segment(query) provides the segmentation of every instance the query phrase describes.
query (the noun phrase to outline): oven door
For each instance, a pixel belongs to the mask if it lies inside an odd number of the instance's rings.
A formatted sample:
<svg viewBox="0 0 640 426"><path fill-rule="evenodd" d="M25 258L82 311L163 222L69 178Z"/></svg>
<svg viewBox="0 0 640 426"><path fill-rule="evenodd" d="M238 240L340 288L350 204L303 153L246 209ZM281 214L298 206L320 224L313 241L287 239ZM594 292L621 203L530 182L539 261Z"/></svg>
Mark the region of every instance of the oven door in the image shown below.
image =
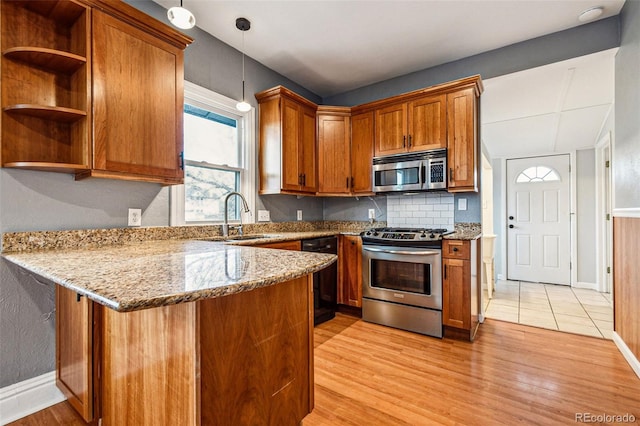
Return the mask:
<svg viewBox="0 0 640 426"><path fill-rule="evenodd" d="M442 309L442 300L441 249L435 248L423 248L370 245L363 245L363 297L368 298L440 310Z"/></svg>
<svg viewBox="0 0 640 426"><path fill-rule="evenodd" d="M394 162L373 165L373 192L379 192L410 191L422 190L424 185L423 161L419 160L414 161Z"/></svg>

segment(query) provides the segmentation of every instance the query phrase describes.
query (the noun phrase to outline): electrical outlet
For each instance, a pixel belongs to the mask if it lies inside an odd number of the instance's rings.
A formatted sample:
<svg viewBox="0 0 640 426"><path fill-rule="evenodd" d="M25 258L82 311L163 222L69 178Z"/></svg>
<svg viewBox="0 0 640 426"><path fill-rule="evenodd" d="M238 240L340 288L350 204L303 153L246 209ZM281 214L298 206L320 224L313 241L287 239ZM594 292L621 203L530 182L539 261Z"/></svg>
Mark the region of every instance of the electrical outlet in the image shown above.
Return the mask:
<svg viewBox="0 0 640 426"><path fill-rule="evenodd" d="M141 226L142 218L142 211L141 209L129 208L128 211L128 226Z"/></svg>
<svg viewBox="0 0 640 426"><path fill-rule="evenodd" d="M268 210L258 210L258 221L261 222L266 222L270 221L270 211Z"/></svg>
<svg viewBox="0 0 640 426"><path fill-rule="evenodd" d="M375 209L368 209L368 219L375 219L376 215L375 217Z"/></svg>
<svg viewBox="0 0 640 426"><path fill-rule="evenodd" d="M303 219L303 211L301 210L297 210L297 219L298 221L302 221Z"/></svg>

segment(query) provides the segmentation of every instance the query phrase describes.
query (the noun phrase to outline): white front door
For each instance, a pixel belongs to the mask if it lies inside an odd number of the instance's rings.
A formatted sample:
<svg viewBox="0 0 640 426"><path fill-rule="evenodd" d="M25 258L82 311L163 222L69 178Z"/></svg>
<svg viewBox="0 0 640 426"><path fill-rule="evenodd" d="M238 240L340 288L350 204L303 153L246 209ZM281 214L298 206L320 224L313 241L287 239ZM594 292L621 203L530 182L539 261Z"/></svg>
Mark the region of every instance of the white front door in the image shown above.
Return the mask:
<svg viewBox="0 0 640 426"><path fill-rule="evenodd" d="M508 268L507 275L509 280L526 281L570 285L570 157L566 154L550 156L507 160L507 246Z"/></svg>

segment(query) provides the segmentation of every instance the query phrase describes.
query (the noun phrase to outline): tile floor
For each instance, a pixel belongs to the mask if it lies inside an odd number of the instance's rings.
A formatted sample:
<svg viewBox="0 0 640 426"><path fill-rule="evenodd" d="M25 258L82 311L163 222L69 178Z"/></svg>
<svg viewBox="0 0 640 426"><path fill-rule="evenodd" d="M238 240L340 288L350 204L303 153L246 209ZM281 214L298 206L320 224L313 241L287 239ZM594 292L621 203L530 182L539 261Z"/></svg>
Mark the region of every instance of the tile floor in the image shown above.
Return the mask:
<svg viewBox="0 0 640 426"><path fill-rule="evenodd" d="M610 339L613 328L613 308L610 294L600 293L593 290L574 288L566 286L514 281L497 281L492 299L484 299L488 302L485 308L485 317L544 328L603 338Z"/></svg>

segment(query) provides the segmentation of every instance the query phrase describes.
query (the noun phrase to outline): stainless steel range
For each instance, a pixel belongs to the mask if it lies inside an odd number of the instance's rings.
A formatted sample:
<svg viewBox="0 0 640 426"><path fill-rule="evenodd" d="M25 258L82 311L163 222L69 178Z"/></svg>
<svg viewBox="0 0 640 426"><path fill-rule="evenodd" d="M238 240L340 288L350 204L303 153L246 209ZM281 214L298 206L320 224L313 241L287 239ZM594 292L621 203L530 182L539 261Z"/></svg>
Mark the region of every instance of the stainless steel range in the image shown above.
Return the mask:
<svg viewBox="0 0 640 426"><path fill-rule="evenodd" d="M447 233L447 229L387 228L376 228L361 233L363 244L363 301L362 310L363 320L441 338L443 334L442 321L442 254L442 236Z"/></svg>

